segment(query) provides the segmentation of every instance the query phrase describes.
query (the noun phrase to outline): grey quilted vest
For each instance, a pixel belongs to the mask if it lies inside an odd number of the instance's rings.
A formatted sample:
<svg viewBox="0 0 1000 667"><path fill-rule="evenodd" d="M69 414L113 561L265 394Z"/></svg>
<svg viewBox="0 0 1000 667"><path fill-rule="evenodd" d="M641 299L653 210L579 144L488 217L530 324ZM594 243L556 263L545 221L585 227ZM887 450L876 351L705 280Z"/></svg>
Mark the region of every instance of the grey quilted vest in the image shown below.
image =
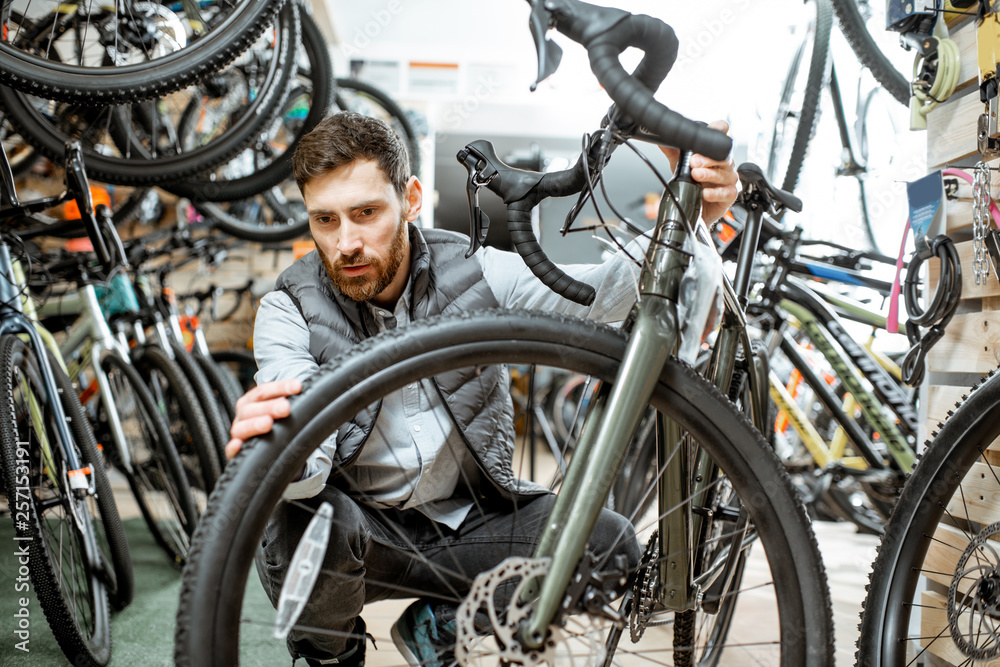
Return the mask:
<svg viewBox="0 0 1000 667"><path fill-rule="evenodd" d="M512 468L514 441L513 406L510 398L508 370L502 366L478 366L435 375L433 381L481 468L504 496L538 493L542 488L516 478ZM411 262L410 277L412 292L410 319L414 321L438 315L499 306L483 275L479 262L463 257L470 244L466 236L442 230L420 229L410 225ZM311 252L296 262L278 277L275 288L290 295L305 320L310 334L310 352L321 366L379 330L368 307L344 296L334 286L317 252ZM359 414L339 429L334 471L348 468L356 459L369 436L381 406L381 400L373 408Z"/></svg>

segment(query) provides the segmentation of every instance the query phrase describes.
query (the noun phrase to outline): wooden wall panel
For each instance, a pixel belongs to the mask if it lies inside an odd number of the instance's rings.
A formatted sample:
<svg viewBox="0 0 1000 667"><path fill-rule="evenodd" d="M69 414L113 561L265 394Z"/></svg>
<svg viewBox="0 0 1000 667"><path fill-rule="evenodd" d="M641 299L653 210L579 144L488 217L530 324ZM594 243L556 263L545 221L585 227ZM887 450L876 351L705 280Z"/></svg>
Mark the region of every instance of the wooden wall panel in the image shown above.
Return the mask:
<svg viewBox="0 0 1000 667"><path fill-rule="evenodd" d="M927 367L930 372L961 372L966 373L985 372L997 368L1000 363L1000 311L986 311L981 313L956 314L947 327L944 335L927 355Z"/></svg>
<svg viewBox="0 0 1000 667"><path fill-rule="evenodd" d="M978 90L968 89L967 93L951 99L927 115L927 143L928 149L927 168L932 169L977 155L976 127L979 115L983 113L983 105L979 99Z"/></svg>

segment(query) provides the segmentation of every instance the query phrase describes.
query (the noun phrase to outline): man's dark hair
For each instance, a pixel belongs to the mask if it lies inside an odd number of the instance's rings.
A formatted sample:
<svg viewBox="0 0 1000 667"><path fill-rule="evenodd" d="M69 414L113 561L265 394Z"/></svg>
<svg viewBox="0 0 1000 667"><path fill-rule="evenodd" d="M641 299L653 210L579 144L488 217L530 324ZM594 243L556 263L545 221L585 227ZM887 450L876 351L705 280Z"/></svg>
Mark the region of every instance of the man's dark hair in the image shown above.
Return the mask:
<svg viewBox="0 0 1000 667"><path fill-rule="evenodd" d="M300 191L309 180L360 159L374 160L386 176L400 197L404 196L410 173L409 159L405 145L389 126L381 120L352 112L346 111L330 115L324 119L311 131L301 139L293 157L293 172Z"/></svg>

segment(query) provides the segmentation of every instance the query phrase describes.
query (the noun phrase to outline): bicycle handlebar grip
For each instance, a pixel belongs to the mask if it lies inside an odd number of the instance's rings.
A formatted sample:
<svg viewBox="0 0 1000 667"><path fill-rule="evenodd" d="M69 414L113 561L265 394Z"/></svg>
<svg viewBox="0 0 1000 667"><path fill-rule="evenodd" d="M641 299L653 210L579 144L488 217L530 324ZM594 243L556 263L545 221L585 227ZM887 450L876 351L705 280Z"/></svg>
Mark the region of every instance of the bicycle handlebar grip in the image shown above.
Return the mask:
<svg viewBox="0 0 1000 667"><path fill-rule="evenodd" d="M683 150L690 150L716 160L726 159L732 147L732 140L723 133L686 118L653 99L653 93L674 63L677 55L678 41L672 28L659 20L645 15L632 15L586 43L592 70L600 83L623 112L650 133L662 138L664 142ZM629 75L620 64L618 55L631 45L643 50L645 54L634 75Z"/></svg>
<svg viewBox="0 0 1000 667"><path fill-rule="evenodd" d="M530 270L548 287L565 298L582 305L589 306L594 302L596 291L592 286L572 278L550 260L539 245L531 227L531 212L537 202L534 196L512 203L507 207L507 222L513 244Z"/></svg>

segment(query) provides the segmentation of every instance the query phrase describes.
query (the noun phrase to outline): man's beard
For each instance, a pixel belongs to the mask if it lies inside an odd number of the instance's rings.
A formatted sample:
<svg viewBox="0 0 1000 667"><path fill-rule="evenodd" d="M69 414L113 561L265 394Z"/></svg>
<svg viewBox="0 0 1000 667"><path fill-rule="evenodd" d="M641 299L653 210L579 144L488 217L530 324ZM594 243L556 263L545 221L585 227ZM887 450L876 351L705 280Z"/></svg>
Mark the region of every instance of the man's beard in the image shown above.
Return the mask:
<svg viewBox="0 0 1000 667"><path fill-rule="evenodd" d="M406 242L409 228L403 215L401 219L396 233L391 243L388 256L383 259L373 255L367 255L360 251L349 256L341 256L332 265L326 254L317 246L317 250L335 286L347 297L358 302L367 301L375 297L387 288L395 277L407 250ZM363 276L348 277L341 272L343 268L360 264L369 264L376 275L370 276L368 271Z"/></svg>

